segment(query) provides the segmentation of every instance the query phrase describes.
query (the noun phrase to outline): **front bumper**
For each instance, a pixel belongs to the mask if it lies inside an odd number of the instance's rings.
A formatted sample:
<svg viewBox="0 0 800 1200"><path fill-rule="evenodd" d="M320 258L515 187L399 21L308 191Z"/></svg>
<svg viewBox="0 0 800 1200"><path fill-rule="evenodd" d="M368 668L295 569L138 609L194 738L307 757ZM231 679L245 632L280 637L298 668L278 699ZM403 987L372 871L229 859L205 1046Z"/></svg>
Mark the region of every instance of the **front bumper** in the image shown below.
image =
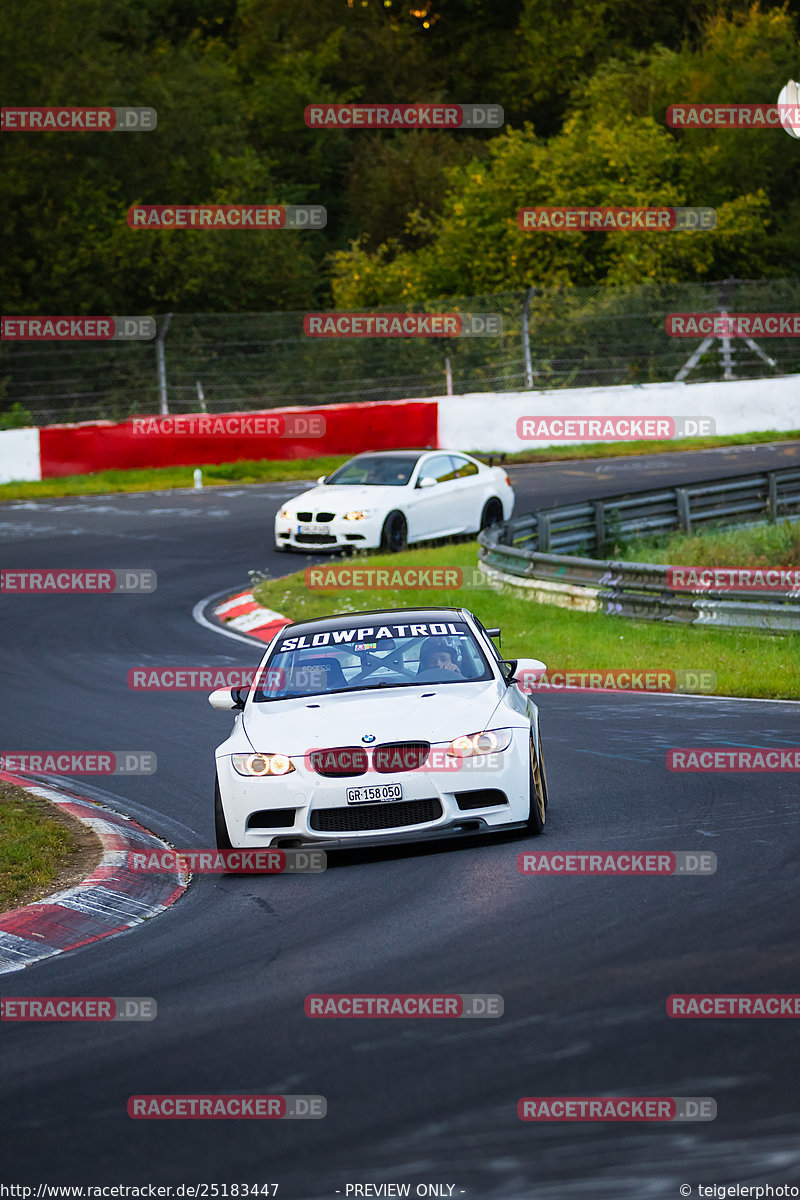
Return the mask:
<svg viewBox="0 0 800 1200"><path fill-rule="evenodd" d="M226 823L232 845L238 849L302 846L355 846L484 832L523 824L529 816L529 733L520 729L505 752L487 757L492 763L481 767L479 759L468 760L453 769L425 769L384 775L371 771L356 777L327 778L318 775L300 758L292 758L296 771L279 778L253 778L240 776L232 767L230 753L217 757L217 771ZM364 804L347 804L346 788L399 782L403 789L403 799ZM281 824L263 825L276 820Z"/></svg>
<svg viewBox="0 0 800 1200"><path fill-rule="evenodd" d="M300 534L298 521L276 518L274 528L274 538L276 547L294 549L307 552L339 551L347 547L370 549L379 548L382 529L382 525L378 517L355 521L337 517L326 523L328 530L327 534Z"/></svg>

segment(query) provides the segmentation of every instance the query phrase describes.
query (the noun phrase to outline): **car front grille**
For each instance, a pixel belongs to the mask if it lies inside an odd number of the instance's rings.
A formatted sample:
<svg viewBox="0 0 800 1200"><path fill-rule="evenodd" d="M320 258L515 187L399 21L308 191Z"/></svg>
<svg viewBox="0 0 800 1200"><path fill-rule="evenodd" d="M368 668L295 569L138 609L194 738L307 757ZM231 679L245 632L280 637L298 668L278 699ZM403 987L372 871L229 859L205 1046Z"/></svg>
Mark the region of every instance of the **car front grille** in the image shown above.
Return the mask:
<svg viewBox="0 0 800 1200"><path fill-rule="evenodd" d="M430 751L430 743L425 741L404 743L384 744L377 746L373 749L373 768L377 773L390 774L419 769L425 762Z"/></svg>
<svg viewBox="0 0 800 1200"><path fill-rule="evenodd" d="M294 536L297 543L314 544L318 545L335 543L337 539L334 535L326 534L317 534L299 533Z"/></svg>
<svg viewBox="0 0 800 1200"><path fill-rule="evenodd" d="M443 809L438 798L420 800L387 802L376 804L365 804L342 808L325 808L313 810L310 815L309 822L311 828L320 832L354 832L404 827L428 823L441 817Z"/></svg>
<svg viewBox="0 0 800 1200"><path fill-rule="evenodd" d="M302 512L296 512L296 519L301 522L312 522L312 513L309 511L304 511Z"/></svg>
<svg viewBox="0 0 800 1200"><path fill-rule="evenodd" d="M339 777L349 777L362 775L367 771L368 765L367 753L362 747L356 746L317 749L309 752L308 761L313 770L319 775L330 778Z"/></svg>
<svg viewBox="0 0 800 1200"><path fill-rule="evenodd" d="M326 523L334 520L335 516L334 512L321 511L316 513L316 520L322 523Z"/></svg>
<svg viewBox="0 0 800 1200"><path fill-rule="evenodd" d="M319 775L329 778L364 775L370 766L368 752L362 747L356 746L333 747L311 750L307 757L308 765ZM420 769L427 760L431 747L428 741L386 743L371 748L372 756L371 766L376 773L387 774L401 773Z"/></svg>

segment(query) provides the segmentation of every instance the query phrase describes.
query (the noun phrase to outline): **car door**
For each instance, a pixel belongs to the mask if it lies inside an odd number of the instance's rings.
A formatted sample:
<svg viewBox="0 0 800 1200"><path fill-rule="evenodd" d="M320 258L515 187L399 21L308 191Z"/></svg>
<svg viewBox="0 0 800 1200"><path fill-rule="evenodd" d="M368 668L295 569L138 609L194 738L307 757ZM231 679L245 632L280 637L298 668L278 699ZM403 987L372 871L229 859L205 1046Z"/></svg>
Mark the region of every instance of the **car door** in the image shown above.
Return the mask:
<svg viewBox="0 0 800 1200"><path fill-rule="evenodd" d="M457 498L457 514L460 522L459 529L465 532L472 532L479 528L481 515L486 497L486 475L480 471L478 465L463 455L453 454L451 458L455 472L455 494Z"/></svg>
<svg viewBox="0 0 800 1200"><path fill-rule="evenodd" d="M429 537L444 536L459 529L461 524L458 509L459 505L456 472L451 455L434 453L423 462L409 507L409 540L418 540ZM434 478L435 485L420 489L420 481L423 477Z"/></svg>

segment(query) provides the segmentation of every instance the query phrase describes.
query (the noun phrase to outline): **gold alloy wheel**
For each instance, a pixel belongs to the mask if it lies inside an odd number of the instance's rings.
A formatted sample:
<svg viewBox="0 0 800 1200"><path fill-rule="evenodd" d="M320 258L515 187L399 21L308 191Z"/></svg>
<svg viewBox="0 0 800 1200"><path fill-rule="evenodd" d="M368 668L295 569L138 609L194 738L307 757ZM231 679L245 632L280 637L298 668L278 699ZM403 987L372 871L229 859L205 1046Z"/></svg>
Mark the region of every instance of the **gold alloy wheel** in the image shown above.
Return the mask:
<svg viewBox="0 0 800 1200"><path fill-rule="evenodd" d="M533 778L536 804L538 811L540 825L544 825L546 820L544 792L544 784L541 760L535 755L533 739L531 737L530 744L531 772Z"/></svg>

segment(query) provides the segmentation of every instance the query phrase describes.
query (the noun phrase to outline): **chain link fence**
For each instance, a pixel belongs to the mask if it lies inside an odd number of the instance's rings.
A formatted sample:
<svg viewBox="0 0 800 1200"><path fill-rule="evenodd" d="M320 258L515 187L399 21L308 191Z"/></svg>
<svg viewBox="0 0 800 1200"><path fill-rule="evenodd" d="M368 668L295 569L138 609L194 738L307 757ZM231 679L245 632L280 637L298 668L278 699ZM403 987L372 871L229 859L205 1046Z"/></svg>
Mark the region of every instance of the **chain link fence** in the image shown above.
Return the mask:
<svg viewBox="0 0 800 1200"><path fill-rule="evenodd" d="M800 372L798 338L767 338L754 346L739 338L712 342L686 374L687 361L703 339L669 338L665 331L665 317L674 312L800 312L800 279L661 283L619 287L551 287L450 299L401 310L498 314L504 319L502 336L451 338L312 338L303 333L303 313L179 314L157 317L157 342L0 342L0 427L100 419L116 420L166 411L170 413L244 411L282 406L418 398L444 394L662 382L681 377L693 382L730 378L756 378ZM159 342L163 348L163 388L158 373ZM525 309L527 313L529 358L525 356ZM371 310L377 312L399 311L397 307Z"/></svg>

